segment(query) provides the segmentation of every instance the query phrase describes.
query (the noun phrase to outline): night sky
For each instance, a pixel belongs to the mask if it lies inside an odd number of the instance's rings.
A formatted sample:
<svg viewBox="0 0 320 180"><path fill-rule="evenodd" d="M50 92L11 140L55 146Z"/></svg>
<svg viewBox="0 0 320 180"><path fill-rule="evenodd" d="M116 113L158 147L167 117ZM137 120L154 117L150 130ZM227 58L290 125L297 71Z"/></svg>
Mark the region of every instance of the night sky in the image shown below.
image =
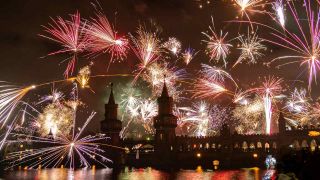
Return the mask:
<svg viewBox="0 0 320 180"><path fill-rule="evenodd" d="M60 63L67 55L45 56L50 52L57 50L59 46L52 42L39 36L43 31L42 25L46 25L51 22L50 17L61 16L68 19L70 14L79 11L82 17L88 19L94 15L94 9L91 4L92 1L80 0L9 0L1 3L0 10L0 79L19 85L27 85L61 79L67 63ZM162 31L160 38L165 41L169 37L175 37L181 41L183 50L190 47L200 51L187 67L178 59L178 67L185 68L192 78L202 63L211 64L208 57L204 54L205 44L200 41L206 38L200 32L208 30L213 15L217 29L222 29L229 32L229 38L234 38L239 32L246 33L248 25L228 22L239 15L239 10L228 1L222 1L211 0L209 5L206 1L182 0L106 0L99 2L110 22L114 24L120 35L126 35L130 32L134 33L140 23L156 22ZM257 64L249 65L244 63L231 70L232 64L236 61L241 51L234 49L228 59L229 63L227 68L243 89L261 84L262 77L271 75L284 77L288 86L302 86L307 87L307 78L305 73L298 77L301 70L298 64L287 66L276 70L272 64L270 69L262 64L267 62L283 52L278 48L268 45L268 49L263 58L259 59ZM125 78L102 78L93 80L89 84L96 93L86 90L80 90L80 99L87 104L87 111L96 110L98 114L90 125L91 129L97 129L104 112L103 108L109 92L107 86L112 80L116 85L120 82L129 82L133 79ZM81 57L76 68L82 67L92 61L95 63L92 69L93 74L120 73L132 73L138 61L130 49L127 59L123 62L111 64L109 72L106 71L110 56L106 54L94 59L89 59L85 57ZM35 90L36 94L46 94L50 92L50 87ZM255 14L252 20L263 22L265 15ZM269 32L262 28L258 28L258 35L267 36ZM306 82L304 83L292 83L295 78ZM313 96L317 95L318 88L313 87ZM33 101L37 96L30 95L26 97ZM220 102L227 97L222 97L214 101ZM63 84L58 87L63 90ZM189 90L193 87L184 87ZM236 42L232 43L236 47ZM177 61L173 57L172 61ZM214 64L220 66L223 64Z"/></svg>

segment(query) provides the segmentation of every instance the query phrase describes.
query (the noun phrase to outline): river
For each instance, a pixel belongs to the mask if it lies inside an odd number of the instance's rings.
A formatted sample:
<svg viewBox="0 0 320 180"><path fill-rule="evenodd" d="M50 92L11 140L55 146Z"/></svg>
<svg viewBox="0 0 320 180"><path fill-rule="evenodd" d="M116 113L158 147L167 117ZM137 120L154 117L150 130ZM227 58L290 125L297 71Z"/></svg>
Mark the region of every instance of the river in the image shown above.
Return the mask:
<svg viewBox="0 0 320 180"><path fill-rule="evenodd" d="M83 169L79 170L57 169L26 170L9 171L1 172L0 179L19 180L69 180L73 179L78 180L92 180L113 179L136 180L164 180L168 179L187 180L195 180L202 179L207 180L211 179L218 180L230 180L228 179L237 180L258 180L262 179L266 172L266 170L262 170L258 168L246 168L234 170L220 170L216 171L208 170L204 170L199 167L194 170L181 170L174 172L167 172L158 170L151 168L131 169L125 168L119 172L114 173L112 169L89 169L85 170Z"/></svg>

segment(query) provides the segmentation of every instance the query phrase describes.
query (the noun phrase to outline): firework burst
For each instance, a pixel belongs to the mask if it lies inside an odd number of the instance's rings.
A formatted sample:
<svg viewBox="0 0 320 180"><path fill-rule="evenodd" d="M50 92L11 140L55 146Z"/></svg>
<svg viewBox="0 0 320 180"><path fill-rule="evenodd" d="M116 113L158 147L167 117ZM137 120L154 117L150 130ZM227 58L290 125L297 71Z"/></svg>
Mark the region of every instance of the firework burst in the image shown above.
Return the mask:
<svg viewBox="0 0 320 180"><path fill-rule="evenodd" d="M184 80L186 77L186 71L183 69L178 69L178 68L174 66L170 67L167 63L159 64L161 63L153 63L153 64L149 66L146 70L146 72L142 74L142 79L147 82L149 83L150 87L152 87L152 92L154 96L159 96L161 93L164 80L165 81L169 91L170 95L176 100L178 100L181 93L181 92L177 90L179 86L178 82Z"/></svg>
<svg viewBox="0 0 320 180"><path fill-rule="evenodd" d="M48 26L43 26L45 31L48 35L40 35L40 36L53 41L61 45L61 49L50 53L47 55L52 55L64 53L68 53L73 54L69 61L66 69L64 74L66 78L73 73L78 54L84 52L87 47L88 43L88 38L85 31L85 23L81 21L80 13L76 12L76 13L70 16L72 20L65 20L61 17L57 17L57 19L52 19L52 24L48 24Z"/></svg>
<svg viewBox="0 0 320 180"><path fill-rule="evenodd" d="M244 16L248 19L249 23L251 20L249 14L250 13L265 13L265 11L263 9L267 3L263 0L235 0L236 5L240 8L241 18L245 17Z"/></svg>
<svg viewBox="0 0 320 180"><path fill-rule="evenodd" d="M189 48L186 49L184 53L182 53L182 57L186 65L188 65L191 61L196 55L198 52L197 52L193 49L189 47Z"/></svg>
<svg viewBox="0 0 320 180"><path fill-rule="evenodd" d="M202 69L199 74L199 78L195 81L193 98L194 97L201 98L211 98L213 99L220 95L224 93L230 95L234 96L234 93L230 91L226 88L225 87L224 83L225 79L228 79L232 81L235 85L237 88L237 84L229 73L219 68L213 67L203 64L202 65Z"/></svg>
<svg viewBox="0 0 320 180"><path fill-rule="evenodd" d="M82 88L88 88L89 86L88 84L90 79L91 71L89 66L86 66L80 69L78 74L76 78L76 81L80 84Z"/></svg>
<svg viewBox="0 0 320 180"><path fill-rule="evenodd" d="M160 58L160 49L159 45L160 41L155 33L149 32L145 30L146 29L141 26L140 26L137 31L137 38L131 35L131 38L134 46L132 48L134 52L138 58L140 62L138 65L137 74L135 78L136 81L139 76L148 66Z"/></svg>
<svg viewBox="0 0 320 180"><path fill-rule="evenodd" d="M319 23L320 11L314 12L311 8L312 6L310 0L304 0L305 8L305 12L307 19L300 20L299 15L293 2L287 2L288 7L289 11L293 17L296 27L298 27L298 32L288 30L286 27L283 32L278 31L270 27L274 32L271 34L277 39L275 40L270 39L266 40L274 44L283 47L297 54L298 55L293 55L281 56L271 61L271 63L277 60L290 59L290 61L286 63L279 65L279 67L285 65L299 62L301 66L307 65L308 69L308 88L311 92L311 85L314 80L316 83L317 72L320 68L320 40L319 36L320 28ZM307 30L303 29L307 26ZM296 59L298 60L291 60Z"/></svg>
<svg viewBox="0 0 320 180"><path fill-rule="evenodd" d="M70 106L77 102L74 102L70 101L70 102L66 101L68 102L58 102L52 103L46 106L41 114L40 113L37 119L37 123L33 124L39 129L39 133L43 136L47 135L50 131L55 137L56 135L63 136L67 136L71 131L73 125L73 121L75 117L75 113L73 107Z"/></svg>
<svg viewBox="0 0 320 180"><path fill-rule="evenodd" d="M268 48L261 43L265 41L264 40L258 37L257 32L256 30L255 33L251 35L250 34L248 29L248 32L247 37L245 37L241 35L238 38L241 44L239 48L237 49L241 50L241 55L233 66L234 67L245 60L247 60L249 64L253 64L257 62L257 59L263 56L263 53L260 51L264 51Z"/></svg>
<svg viewBox="0 0 320 180"><path fill-rule="evenodd" d="M43 137L21 134L12 134L17 140L10 140L6 143L11 144L21 144L25 142L30 142L33 144L46 144L48 147L43 147L30 150L9 152L6 156L6 158L2 161L10 163L7 169L27 164L29 169L32 169L40 167L59 167L62 165L74 169L76 165L78 158L79 160L79 166L86 168L91 167L91 163L95 162L107 168L106 163L111 161L103 155L104 151L99 146L104 144L99 144L98 142L106 141L107 137L102 134L86 136L81 138L82 133L93 117L94 117L95 113L93 112L86 121L79 131L75 136L58 136L54 138L50 137Z"/></svg>
<svg viewBox="0 0 320 180"><path fill-rule="evenodd" d="M178 55L180 53L181 49L181 42L177 39L173 37L171 37L164 43L163 43L162 47L166 49L172 53L174 55Z"/></svg>
<svg viewBox="0 0 320 180"><path fill-rule="evenodd" d="M220 68L214 67L204 64L201 65L202 69L200 74L201 74L209 79L214 81L223 82L227 79L231 80L235 85L237 87L238 87L237 83L235 81L229 73L224 70Z"/></svg>
<svg viewBox="0 0 320 180"><path fill-rule="evenodd" d="M215 28L213 18L212 19L212 26L209 26L210 34L208 34L204 32L202 32L207 38L209 40L202 40L207 44L207 48L206 53L209 55L210 59L210 60L214 60L218 61L222 59L223 62L225 67L226 67L227 63L226 59L227 57L230 53L230 47L232 47L232 45L227 42L229 41L226 40L228 33L223 33L222 29L220 32L220 34L218 34L215 32Z"/></svg>
<svg viewBox="0 0 320 180"><path fill-rule="evenodd" d="M247 103L239 104L238 104L232 112L233 113L233 117L239 121L238 125L235 127L236 131L240 134L253 134L258 132L262 132L265 130L261 129L262 125L261 120L264 116L264 104L263 100L259 97L256 97L252 100L246 99L245 102Z"/></svg>
<svg viewBox="0 0 320 180"><path fill-rule="evenodd" d="M306 90L303 89L299 90L296 87L293 92L292 92L290 97L286 103L286 104L285 108L289 110L288 111L296 114L303 113L304 113L309 109L310 105L306 96Z"/></svg>
<svg viewBox="0 0 320 180"><path fill-rule="evenodd" d="M128 48L129 47L128 40L124 37L118 37L116 32L109 22L106 16L100 12L97 12L95 18L91 18L91 22L86 31L87 31L88 35L89 43L89 48L90 54L96 55L107 52L112 55L111 56L111 63L114 59L118 60L122 60L126 57Z"/></svg>
<svg viewBox="0 0 320 180"><path fill-rule="evenodd" d="M179 122L178 122L180 127L182 127L186 126L188 131L191 135L198 136L202 136L217 135L221 127L226 121L230 121L231 124L232 120L232 118L229 113L230 109L222 107L218 105L214 104L215 105L210 105L204 101L199 101L201 102L193 103L192 107L177 107L175 111L175 114L177 114L179 118L178 117Z"/></svg>
<svg viewBox="0 0 320 180"><path fill-rule="evenodd" d="M273 105L272 107L274 97L279 94L281 93L282 89L281 84L283 81L283 79L279 78L280 79L270 77L264 82L262 87L257 89L258 91L261 95L263 99L264 103L265 116L266 124L266 134L271 134L271 127L272 113L274 109Z"/></svg>

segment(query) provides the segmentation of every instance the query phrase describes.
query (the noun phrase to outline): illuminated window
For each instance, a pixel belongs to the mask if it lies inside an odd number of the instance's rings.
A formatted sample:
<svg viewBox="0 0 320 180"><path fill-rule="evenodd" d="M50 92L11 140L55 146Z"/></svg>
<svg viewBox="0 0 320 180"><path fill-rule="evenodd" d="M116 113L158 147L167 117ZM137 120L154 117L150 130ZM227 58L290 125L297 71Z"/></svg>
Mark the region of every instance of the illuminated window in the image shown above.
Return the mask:
<svg viewBox="0 0 320 180"><path fill-rule="evenodd" d="M160 134L160 140L163 140L163 134Z"/></svg>
<svg viewBox="0 0 320 180"><path fill-rule="evenodd" d="M308 146L308 144L306 140L303 140L301 144L302 149L303 148L307 148Z"/></svg>
<svg viewBox="0 0 320 180"><path fill-rule="evenodd" d="M300 149L300 145L298 141L296 139L293 143L293 147L295 150L299 150Z"/></svg>
<svg viewBox="0 0 320 180"><path fill-rule="evenodd" d="M235 149L239 148L239 144L237 143L235 143L234 147Z"/></svg>
<svg viewBox="0 0 320 180"><path fill-rule="evenodd" d="M201 149L203 147L202 144L199 144L199 148Z"/></svg>
<svg viewBox="0 0 320 180"><path fill-rule="evenodd" d="M276 141L275 143L274 141L272 145L273 149L276 149L277 147Z"/></svg>
<svg viewBox="0 0 320 180"><path fill-rule="evenodd" d="M315 151L317 146L317 144L315 140L313 139L310 143L310 149L311 151Z"/></svg>
<svg viewBox="0 0 320 180"><path fill-rule="evenodd" d="M254 143L250 143L250 147L249 145L250 149L255 149L255 147Z"/></svg>
<svg viewBox="0 0 320 180"><path fill-rule="evenodd" d="M269 143L265 143L265 149L269 149L270 147Z"/></svg>
<svg viewBox="0 0 320 180"><path fill-rule="evenodd" d="M213 149L217 148L216 147L215 143L213 143L211 147Z"/></svg>
<svg viewBox="0 0 320 180"><path fill-rule="evenodd" d="M206 143L205 148L208 149L209 149L209 143Z"/></svg>
<svg viewBox="0 0 320 180"><path fill-rule="evenodd" d="M246 141L245 140L242 144L242 148L245 152L248 148L248 145Z"/></svg>
<svg viewBox="0 0 320 180"><path fill-rule="evenodd" d="M262 148L262 143L260 142L257 143L257 148Z"/></svg>

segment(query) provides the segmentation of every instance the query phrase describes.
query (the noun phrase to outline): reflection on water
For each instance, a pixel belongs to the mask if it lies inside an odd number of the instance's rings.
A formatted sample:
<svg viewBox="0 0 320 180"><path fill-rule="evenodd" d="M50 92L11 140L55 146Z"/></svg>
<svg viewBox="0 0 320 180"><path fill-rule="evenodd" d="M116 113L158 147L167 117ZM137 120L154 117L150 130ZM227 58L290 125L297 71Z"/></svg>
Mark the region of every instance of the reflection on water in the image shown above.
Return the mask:
<svg viewBox="0 0 320 180"><path fill-rule="evenodd" d="M187 180L210 179L220 179L224 180L228 179L237 180L255 180L262 179L265 171L258 168L250 168L235 170L224 170L218 171L206 170L202 170L200 166L195 170L182 170L175 172L170 172L170 173L150 168L136 169L132 169L126 168L118 173L113 173L112 169L83 170L76 170L74 171L66 169L53 169L31 170L12 171L8 171L1 173L0 177L5 179L20 180L18 179L27 180L31 179L42 180L55 180L74 179L79 180L83 179L88 180L113 179L138 180L152 180L175 179L182 180L189 179Z"/></svg>

